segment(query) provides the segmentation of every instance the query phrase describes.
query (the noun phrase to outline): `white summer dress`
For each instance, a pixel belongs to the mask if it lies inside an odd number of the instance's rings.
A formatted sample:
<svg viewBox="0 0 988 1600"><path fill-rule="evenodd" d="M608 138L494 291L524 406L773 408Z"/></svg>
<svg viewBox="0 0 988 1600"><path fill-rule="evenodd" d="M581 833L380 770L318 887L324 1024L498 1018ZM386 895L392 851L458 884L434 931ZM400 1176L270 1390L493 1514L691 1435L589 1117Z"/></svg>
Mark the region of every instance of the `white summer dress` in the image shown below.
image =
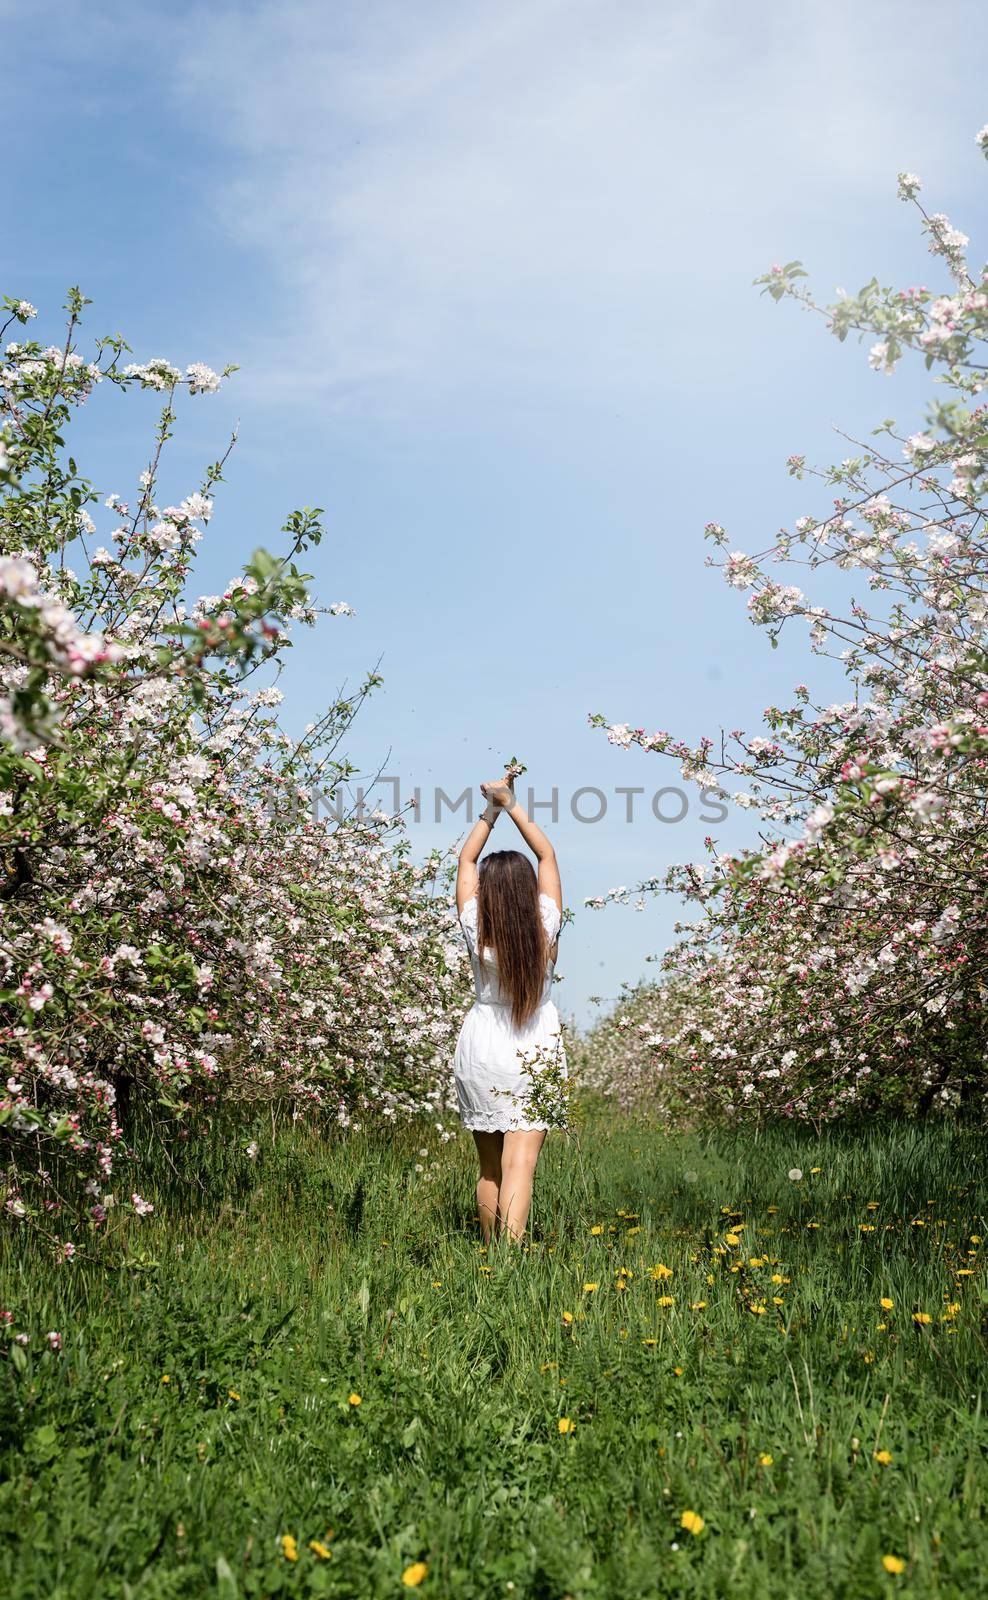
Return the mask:
<svg viewBox="0 0 988 1600"><path fill-rule="evenodd" d="M523 1069L526 1058L541 1064L551 1057L560 1064L565 1078L567 1069L557 1009L550 997L555 963L548 960L541 1002L532 1017L520 1030L513 1025L510 1002L500 988L494 951L486 948L483 961L478 950L478 909L476 894L465 905L459 918L471 959L476 997L460 1029L455 1052L453 1070L461 1120L466 1129L489 1132L548 1128L549 1124L527 1115L531 1078ZM543 892L539 896L540 912L548 943L552 944L560 929L561 915L553 900Z"/></svg>

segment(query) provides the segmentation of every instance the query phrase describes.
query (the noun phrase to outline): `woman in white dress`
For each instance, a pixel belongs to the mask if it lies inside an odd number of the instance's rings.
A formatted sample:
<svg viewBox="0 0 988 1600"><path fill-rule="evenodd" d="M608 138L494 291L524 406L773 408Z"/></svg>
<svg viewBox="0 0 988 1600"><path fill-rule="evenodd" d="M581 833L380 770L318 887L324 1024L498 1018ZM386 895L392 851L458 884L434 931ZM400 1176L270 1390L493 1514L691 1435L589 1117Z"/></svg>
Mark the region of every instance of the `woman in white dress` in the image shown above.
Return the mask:
<svg viewBox="0 0 988 1600"><path fill-rule="evenodd" d="M460 850L456 887L457 909L472 963L476 998L460 1029L454 1060L454 1076L462 1122L473 1134L480 1161L477 1201L483 1238L506 1231L516 1242L523 1239L530 1211L534 1173L548 1127L545 1104L533 1105L533 1069L551 1083L565 1080L566 1064L558 1014L551 995L562 906L560 879L553 846L515 798L512 777L480 785L489 805ZM537 876L528 857L515 850L494 852L477 862L502 811L510 817L538 860ZM561 1114L553 1114L552 1126L564 1126Z"/></svg>

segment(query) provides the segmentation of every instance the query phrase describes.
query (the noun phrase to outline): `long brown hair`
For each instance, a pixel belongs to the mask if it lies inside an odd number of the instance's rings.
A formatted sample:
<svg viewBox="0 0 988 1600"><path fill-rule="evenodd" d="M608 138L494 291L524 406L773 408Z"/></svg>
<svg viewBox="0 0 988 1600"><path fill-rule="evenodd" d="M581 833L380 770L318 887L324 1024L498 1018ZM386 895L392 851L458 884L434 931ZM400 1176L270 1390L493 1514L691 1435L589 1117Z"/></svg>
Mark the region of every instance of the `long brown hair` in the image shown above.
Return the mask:
<svg viewBox="0 0 988 1600"><path fill-rule="evenodd" d="M511 1001L513 1022L518 1028L531 1018L541 1001L546 972L547 942L540 912L537 878L530 861L518 851L507 850L490 853L482 859L479 871L478 908L478 945L481 957L485 948L493 949L496 957L500 985Z"/></svg>

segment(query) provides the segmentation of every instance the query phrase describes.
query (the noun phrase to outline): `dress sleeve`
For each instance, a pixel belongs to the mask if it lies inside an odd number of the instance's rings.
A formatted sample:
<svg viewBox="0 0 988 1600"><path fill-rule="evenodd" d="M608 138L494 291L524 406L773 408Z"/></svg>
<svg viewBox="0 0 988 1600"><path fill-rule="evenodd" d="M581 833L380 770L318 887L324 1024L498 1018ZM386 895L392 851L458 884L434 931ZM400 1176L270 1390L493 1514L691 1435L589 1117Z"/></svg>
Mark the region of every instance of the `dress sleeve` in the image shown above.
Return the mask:
<svg viewBox="0 0 988 1600"><path fill-rule="evenodd" d="M544 893L540 893L539 898L541 915L543 924L548 942L552 944L561 929L561 914L553 899Z"/></svg>
<svg viewBox="0 0 988 1600"><path fill-rule="evenodd" d="M478 913L477 898L474 894L465 904L459 918L460 923L471 957L476 953L478 930Z"/></svg>

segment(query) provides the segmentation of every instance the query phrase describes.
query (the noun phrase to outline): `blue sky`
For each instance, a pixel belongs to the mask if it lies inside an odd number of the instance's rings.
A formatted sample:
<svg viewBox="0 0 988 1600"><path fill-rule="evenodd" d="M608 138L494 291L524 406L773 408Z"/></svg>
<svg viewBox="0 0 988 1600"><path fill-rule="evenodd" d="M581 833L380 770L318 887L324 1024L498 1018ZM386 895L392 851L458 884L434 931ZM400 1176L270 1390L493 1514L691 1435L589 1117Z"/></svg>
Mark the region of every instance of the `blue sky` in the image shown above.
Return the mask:
<svg viewBox="0 0 988 1600"><path fill-rule="evenodd" d="M976 4L790 4L759 11L722 4L509 0L498 3L151 5L0 2L8 131L0 283L53 317L73 281L92 297L90 332L123 331L138 356L242 366L222 395L191 402L171 459L169 499L187 493L236 420L241 434L204 553L200 592L212 592L298 503L324 505L330 535L310 562L325 600L346 599L359 613L300 641L285 679L287 725L300 728L328 697L381 658L385 685L362 713L349 745L360 765L455 794L517 752L541 797L558 785L564 810L556 833L567 899L579 914L567 937L561 1005L585 1017L590 993L613 997L669 941L674 907L581 912L582 899L698 854L707 828L695 809L676 827L650 817L647 796L679 775L658 757L616 751L585 726L588 711L690 737L755 723L795 680L823 681L800 647L773 652L747 622L743 601L704 567L703 523L722 521L735 548L761 549L779 526L821 502L784 472L790 451L827 461L847 452L831 427L863 430L891 414L912 421L923 408L922 374L873 375L863 349L830 341L815 320L761 299L750 281L774 261L802 257L822 294L866 281L937 282L911 212L894 198L897 170L919 171L928 201L971 235L982 212L985 22ZM84 422L84 467L103 489L131 490L154 408L99 399ZM595 785L611 796L606 820L584 827L565 815L568 794ZM617 785L644 786L646 805L628 825ZM414 827L417 849L455 831Z"/></svg>

